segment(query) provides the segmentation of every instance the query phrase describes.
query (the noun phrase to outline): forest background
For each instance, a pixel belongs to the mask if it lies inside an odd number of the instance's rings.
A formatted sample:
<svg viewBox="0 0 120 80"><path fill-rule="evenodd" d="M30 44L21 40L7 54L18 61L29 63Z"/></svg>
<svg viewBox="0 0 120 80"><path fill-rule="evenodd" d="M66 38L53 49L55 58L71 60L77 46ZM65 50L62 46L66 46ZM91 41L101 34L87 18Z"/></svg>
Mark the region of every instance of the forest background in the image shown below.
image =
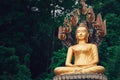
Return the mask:
<svg viewBox="0 0 120 80"><path fill-rule="evenodd" d="M62 45L60 39L59 41L57 37L58 31L58 27L63 24L63 20L66 14L73 10L76 6L76 1L74 0L0 0L0 80L52 80L52 79L54 75L53 69L58 66L64 66L66 56L67 48L66 48ZM86 3L94 7L94 11L96 14L101 13L103 18L107 20L107 34L103 39L102 45L99 48L100 63L99 64L104 66L106 69L105 75L108 77L108 80L120 80L120 67L119 69L120 63L120 1L118 0L86 0Z"/></svg>

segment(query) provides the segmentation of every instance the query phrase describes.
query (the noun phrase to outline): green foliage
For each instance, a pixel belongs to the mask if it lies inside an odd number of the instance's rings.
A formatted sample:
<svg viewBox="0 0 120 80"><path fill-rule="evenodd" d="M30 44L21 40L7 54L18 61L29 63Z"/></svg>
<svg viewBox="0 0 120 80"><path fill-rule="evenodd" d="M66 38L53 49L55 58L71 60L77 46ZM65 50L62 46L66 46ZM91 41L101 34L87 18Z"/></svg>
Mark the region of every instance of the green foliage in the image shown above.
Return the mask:
<svg viewBox="0 0 120 80"><path fill-rule="evenodd" d="M17 74L15 75L14 80L32 80L31 77L31 73L29 69L24 65L19 65L18 68L19 70Z"/></svg>
<svg viewBox="0 0 120 80"><path fill-rule="evenodd" d="M0 46L0 80L29 80L27 79L31 80L31 73L29 69L28 69L26 65L21 65L19 59L19 57L15 55L15 49L13 48L9 48L2 46Z"/></svg>
<svg viewBox="0 0 120 80"><path fill-rule="evenodd" d="M15 51L15 49L13 48L7 48L3 46L0 46L0 67L1 65L0 70L1 70L0 74L3 74L3 72L7 73L5 72L13 74L11 73L13 73L14 75L17 69L15 68L19 61L18 57L14 55ZM9 69L8 67L9 65Z"/></svg>
<svg viewBox="0 0 120 80"><path fill-rule="evenodd" d="M119 80L120 70L119 65L120 67L119 61L120 63L120 56L119 58L120 54L119 55L120 51L120 46L111 46L113 47L108 47L107 50L108 53L106 54L108 54L107 59L107 64L110 66L106 66L106 74L107 74L109 79L112 80L114 79ZM111 75L112 75L112 76L111 77Z"/></svg>
<svg viewBox="0 0 120 80"><path fill-rule="evenodd" d="M51 59L51 63L48 69L52 71L49 73L44 72L44 73L38 76L41 76L35 79L36 80L52 80L52 79L54 76L54 69L57 67L61 66L65 66L66 55L67 51L66 53L67 49L66 48L62 48L62 49L57 50L59 51L54 51Z"/></svg>
<svg viewBox="0 0 120 80"><path fill-rule="evenodd" d="M33 80L53 80L51 79L55 76L51 73L49 73L49 74L45 72L46 73L44 73L38 76L40 77L37 78Z"/></svg>
<svg viewBox="0 0 120 80"><path fill-rule="evenodd" d="M53 58L52 56L52 62L50 66L50 67L52 70L57 67L60 66L64 66L65 65L66 55L67 52L65 48L61 48L63 49L59 49L58 51L53 52L53 56L52 54Z"/></svg>

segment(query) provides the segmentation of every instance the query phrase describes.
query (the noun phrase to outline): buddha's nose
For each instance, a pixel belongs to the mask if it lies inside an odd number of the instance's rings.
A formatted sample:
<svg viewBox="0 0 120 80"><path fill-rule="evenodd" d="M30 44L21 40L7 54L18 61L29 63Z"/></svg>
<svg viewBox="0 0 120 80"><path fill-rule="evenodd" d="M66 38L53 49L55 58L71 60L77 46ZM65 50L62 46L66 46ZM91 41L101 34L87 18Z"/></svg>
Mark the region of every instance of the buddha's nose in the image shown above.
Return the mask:
<svg viewBox="0 0 120 80"><path fill-rule="evenodd" d="M82 33L79 34L82 35Z"/></svg>

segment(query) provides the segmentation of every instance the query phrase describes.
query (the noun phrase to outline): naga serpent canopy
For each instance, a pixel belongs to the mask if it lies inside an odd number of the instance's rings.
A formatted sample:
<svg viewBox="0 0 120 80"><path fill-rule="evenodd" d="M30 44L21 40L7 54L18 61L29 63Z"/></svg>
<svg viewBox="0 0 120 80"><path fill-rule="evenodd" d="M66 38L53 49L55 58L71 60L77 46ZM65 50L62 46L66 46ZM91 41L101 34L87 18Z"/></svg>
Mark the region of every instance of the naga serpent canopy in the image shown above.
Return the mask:
<svg viewBox="0 0 120 80"><path fill-rule="evenodd" d="M89 31L89 35L88 42L91 43L97 44L98 47L101 44L102 40L102 39L106 34L106 20L102 21L102 17L101 13L98 13L96 17L95 14L93 10L92 6L88 6L85 2L84 0L80 0L79 3L78 8L73 10L70 14L69 12L64 19L63 25L59 27L58 32L58 39L60 39L65 46L68 47L74 44L75 44L76 41L75 36L75 30L77 27L81 22L87 25Z"/></svg>

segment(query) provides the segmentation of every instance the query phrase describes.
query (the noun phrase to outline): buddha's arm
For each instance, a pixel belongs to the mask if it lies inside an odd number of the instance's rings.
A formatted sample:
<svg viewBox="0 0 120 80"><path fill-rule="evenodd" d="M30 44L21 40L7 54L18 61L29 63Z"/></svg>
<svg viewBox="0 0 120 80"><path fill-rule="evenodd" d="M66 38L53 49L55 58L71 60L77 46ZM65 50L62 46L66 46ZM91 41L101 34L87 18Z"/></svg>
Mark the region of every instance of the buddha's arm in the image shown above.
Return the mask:
<svg viewBox="0 0 120 80"><path fill-rule="evenodd" d="M98 49L96 45L94 43L92 46L93 58L93 59L90 64L97 64L99 62L98 53Z"/></svg>
<svg viewBox="0 0 120 80"><path fill-rule="evenodd" d="M66 61L65 65L68 66L73 66L75 65L71 64L72 56L73 56L73 52L72 47L69 47L68 49Z"/></svg>

